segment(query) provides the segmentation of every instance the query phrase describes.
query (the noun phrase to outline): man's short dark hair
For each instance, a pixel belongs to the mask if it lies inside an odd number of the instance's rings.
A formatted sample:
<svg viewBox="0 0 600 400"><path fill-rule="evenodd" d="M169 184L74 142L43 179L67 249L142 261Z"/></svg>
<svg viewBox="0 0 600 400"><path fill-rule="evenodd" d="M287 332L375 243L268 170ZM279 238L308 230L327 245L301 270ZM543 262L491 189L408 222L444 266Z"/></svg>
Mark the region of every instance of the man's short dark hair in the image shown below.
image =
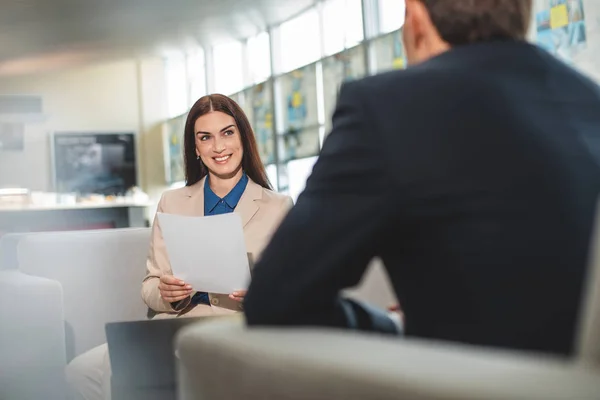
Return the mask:
<svg viewBox="0 0 600 400"><path fill-rule="evenodd" d="M427 8L433 23L444 40L453 46L485 41L511 39L522 40L526 38L530 24L532 13L532 0L421 0Z"/></svg>

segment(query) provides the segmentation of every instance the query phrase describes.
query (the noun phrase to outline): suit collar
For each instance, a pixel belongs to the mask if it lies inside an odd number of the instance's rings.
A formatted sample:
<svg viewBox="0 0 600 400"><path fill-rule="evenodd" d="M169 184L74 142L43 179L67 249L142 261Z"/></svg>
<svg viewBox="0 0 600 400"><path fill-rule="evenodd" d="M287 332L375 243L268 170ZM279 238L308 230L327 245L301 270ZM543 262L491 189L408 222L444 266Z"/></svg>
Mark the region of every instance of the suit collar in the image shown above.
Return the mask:
<svg viewBox="0 0 600 400"><path fill-rule="evenodd" d="M506 60L508 59L527 62L533 57L540 57L544 58L548 53L536 46L525 41L513 40L505 40L487 41L483 42L457 46L423 63L408 69L436 69L440 68L445 69L449 67L462 67L470 65L480 66L485 65L496 66L504 64L498 60Z"/></svg>
<svg viewBox="0 0 600 400"><path fill-rule="evenodd" d="M263 188L248 178L248 183L234 211L240 214L242 218L242 225L245 226L252 218L260 208L260 201L262 197ZM193 203L193 207L194 215L199 215L204 216L204 186L207 180L205 176L198 182L185 188L186 195Z"/></svg>

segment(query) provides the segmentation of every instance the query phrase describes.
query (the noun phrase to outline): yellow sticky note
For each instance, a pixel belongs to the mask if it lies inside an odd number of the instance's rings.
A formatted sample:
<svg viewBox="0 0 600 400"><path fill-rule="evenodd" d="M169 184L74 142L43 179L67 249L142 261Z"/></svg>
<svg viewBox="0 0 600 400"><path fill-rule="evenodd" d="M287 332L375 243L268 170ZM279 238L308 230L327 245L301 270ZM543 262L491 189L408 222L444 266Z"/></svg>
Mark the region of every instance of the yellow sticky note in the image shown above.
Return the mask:
<svg viewBox="0 0 600 400"><path fill-rule="evenodd" d="M393 68L396 69L402 69L405 67L405 63L403 58L395 58L393 61Z"/></svg>
<svg viewBox="0 0 600 400"><path fill-rule="evenodd" d="M293 108L297 108L301 106L302 104L302 97L301 93L297 92L294 92L292 96L292 106Z"/></svg>
<svg viewBox="0 0 600 400"><path fill-rule="evenodd" d="M551 8L550 13L550 25L551 29L561 28L567 26L569 23L568 9L566 4L562 4Z"/></svg>

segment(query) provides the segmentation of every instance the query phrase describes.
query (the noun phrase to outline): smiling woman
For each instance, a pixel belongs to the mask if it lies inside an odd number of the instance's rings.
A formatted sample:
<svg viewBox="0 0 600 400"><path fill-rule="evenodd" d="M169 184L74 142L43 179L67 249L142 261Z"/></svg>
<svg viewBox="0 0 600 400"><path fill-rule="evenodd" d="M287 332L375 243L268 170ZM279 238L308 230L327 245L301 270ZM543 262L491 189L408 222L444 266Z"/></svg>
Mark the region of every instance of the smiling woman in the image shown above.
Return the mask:
<svg viewBox="0 0 600 400"><path fill-rule="evenodd" d="M192 186L211 172L215 179L232 178L243 171L255 182L266 189L272 190L258 152L255 137L247 117L237 103L228 97L220 94L213 94L201 98L192 106L186 122L184 136L184 153L186 177L186 186Z"/></svg>
<svg viewBox="0 0 600 400"><path fill-rule="evenodd" d="M189 112L184 131L184 150L186 186L165 192L159 203L157 212L189 216L208 216L236 212L241 216L245 242L251 265L260 255L275 230L292 205L291 198L272 191L264 167L261 162L253 132L246 116L236 102L225 96L216 94L200 98ZM159 222L155 217L152 231L146 275L142 284L142 296L146 304L156 314L155 318L194 317L224 315L241 311L246 290L229 293L209 293L197 291L190 285L173 275ZM67 368L67 379L74 398L104 399L110 391L110 366L106 344L102 345L75 358ZM197 268L219 268L214 265L198 265ZM202 244L198 242L198 249L202 252Z"/></svg>
<svg viewBox="0 0 600 400"><path fill-rule="evenodd" d="M207 216L235 212L241 213L247 249L254 259L258 256L292 203L291 198L273 192L260 157L254 135L247 117L236 102L224 95L214 94L202 97L193 105L188 115L184 130L184 154L186 187L165 193L158 207L158 212L197 216ZM243 290L229 294L212 294L196 291L190 286L172 275L159 224L155 219L147 274L142 290L144 299L150 308L156 312L167 316L181 314L204 315L241 310L241 303L245 294Z"/></svg>

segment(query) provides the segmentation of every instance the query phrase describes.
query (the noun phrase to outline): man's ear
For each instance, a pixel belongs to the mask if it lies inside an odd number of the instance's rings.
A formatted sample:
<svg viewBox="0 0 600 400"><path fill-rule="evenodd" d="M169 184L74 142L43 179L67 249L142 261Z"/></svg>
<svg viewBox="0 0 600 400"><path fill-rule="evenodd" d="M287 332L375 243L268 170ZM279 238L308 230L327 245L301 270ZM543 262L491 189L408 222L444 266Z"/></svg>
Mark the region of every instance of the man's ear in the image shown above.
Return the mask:
<svg viewBox="0 0 600 400"><path fill-rule="evenodd" d="M429 49L430 55L434 55L450 49L450 45L443 40L437 28L432 21L430 13L423 0L406 0L407 16L407 20L410 19L411 27L411 31L413 35L413 39L417 47L423 47ZM424 44L426 46L419 46Z"/></svg>
<svg viewBox="0 0 600 400"><path fill-rule="evenodd" d="M422 39L426 32L429 24L431 24L429 14L424 4L421 0L406 0L406 9L405 24L410 25L412 34L414 35L414 40L418 42Z"/></svg>

